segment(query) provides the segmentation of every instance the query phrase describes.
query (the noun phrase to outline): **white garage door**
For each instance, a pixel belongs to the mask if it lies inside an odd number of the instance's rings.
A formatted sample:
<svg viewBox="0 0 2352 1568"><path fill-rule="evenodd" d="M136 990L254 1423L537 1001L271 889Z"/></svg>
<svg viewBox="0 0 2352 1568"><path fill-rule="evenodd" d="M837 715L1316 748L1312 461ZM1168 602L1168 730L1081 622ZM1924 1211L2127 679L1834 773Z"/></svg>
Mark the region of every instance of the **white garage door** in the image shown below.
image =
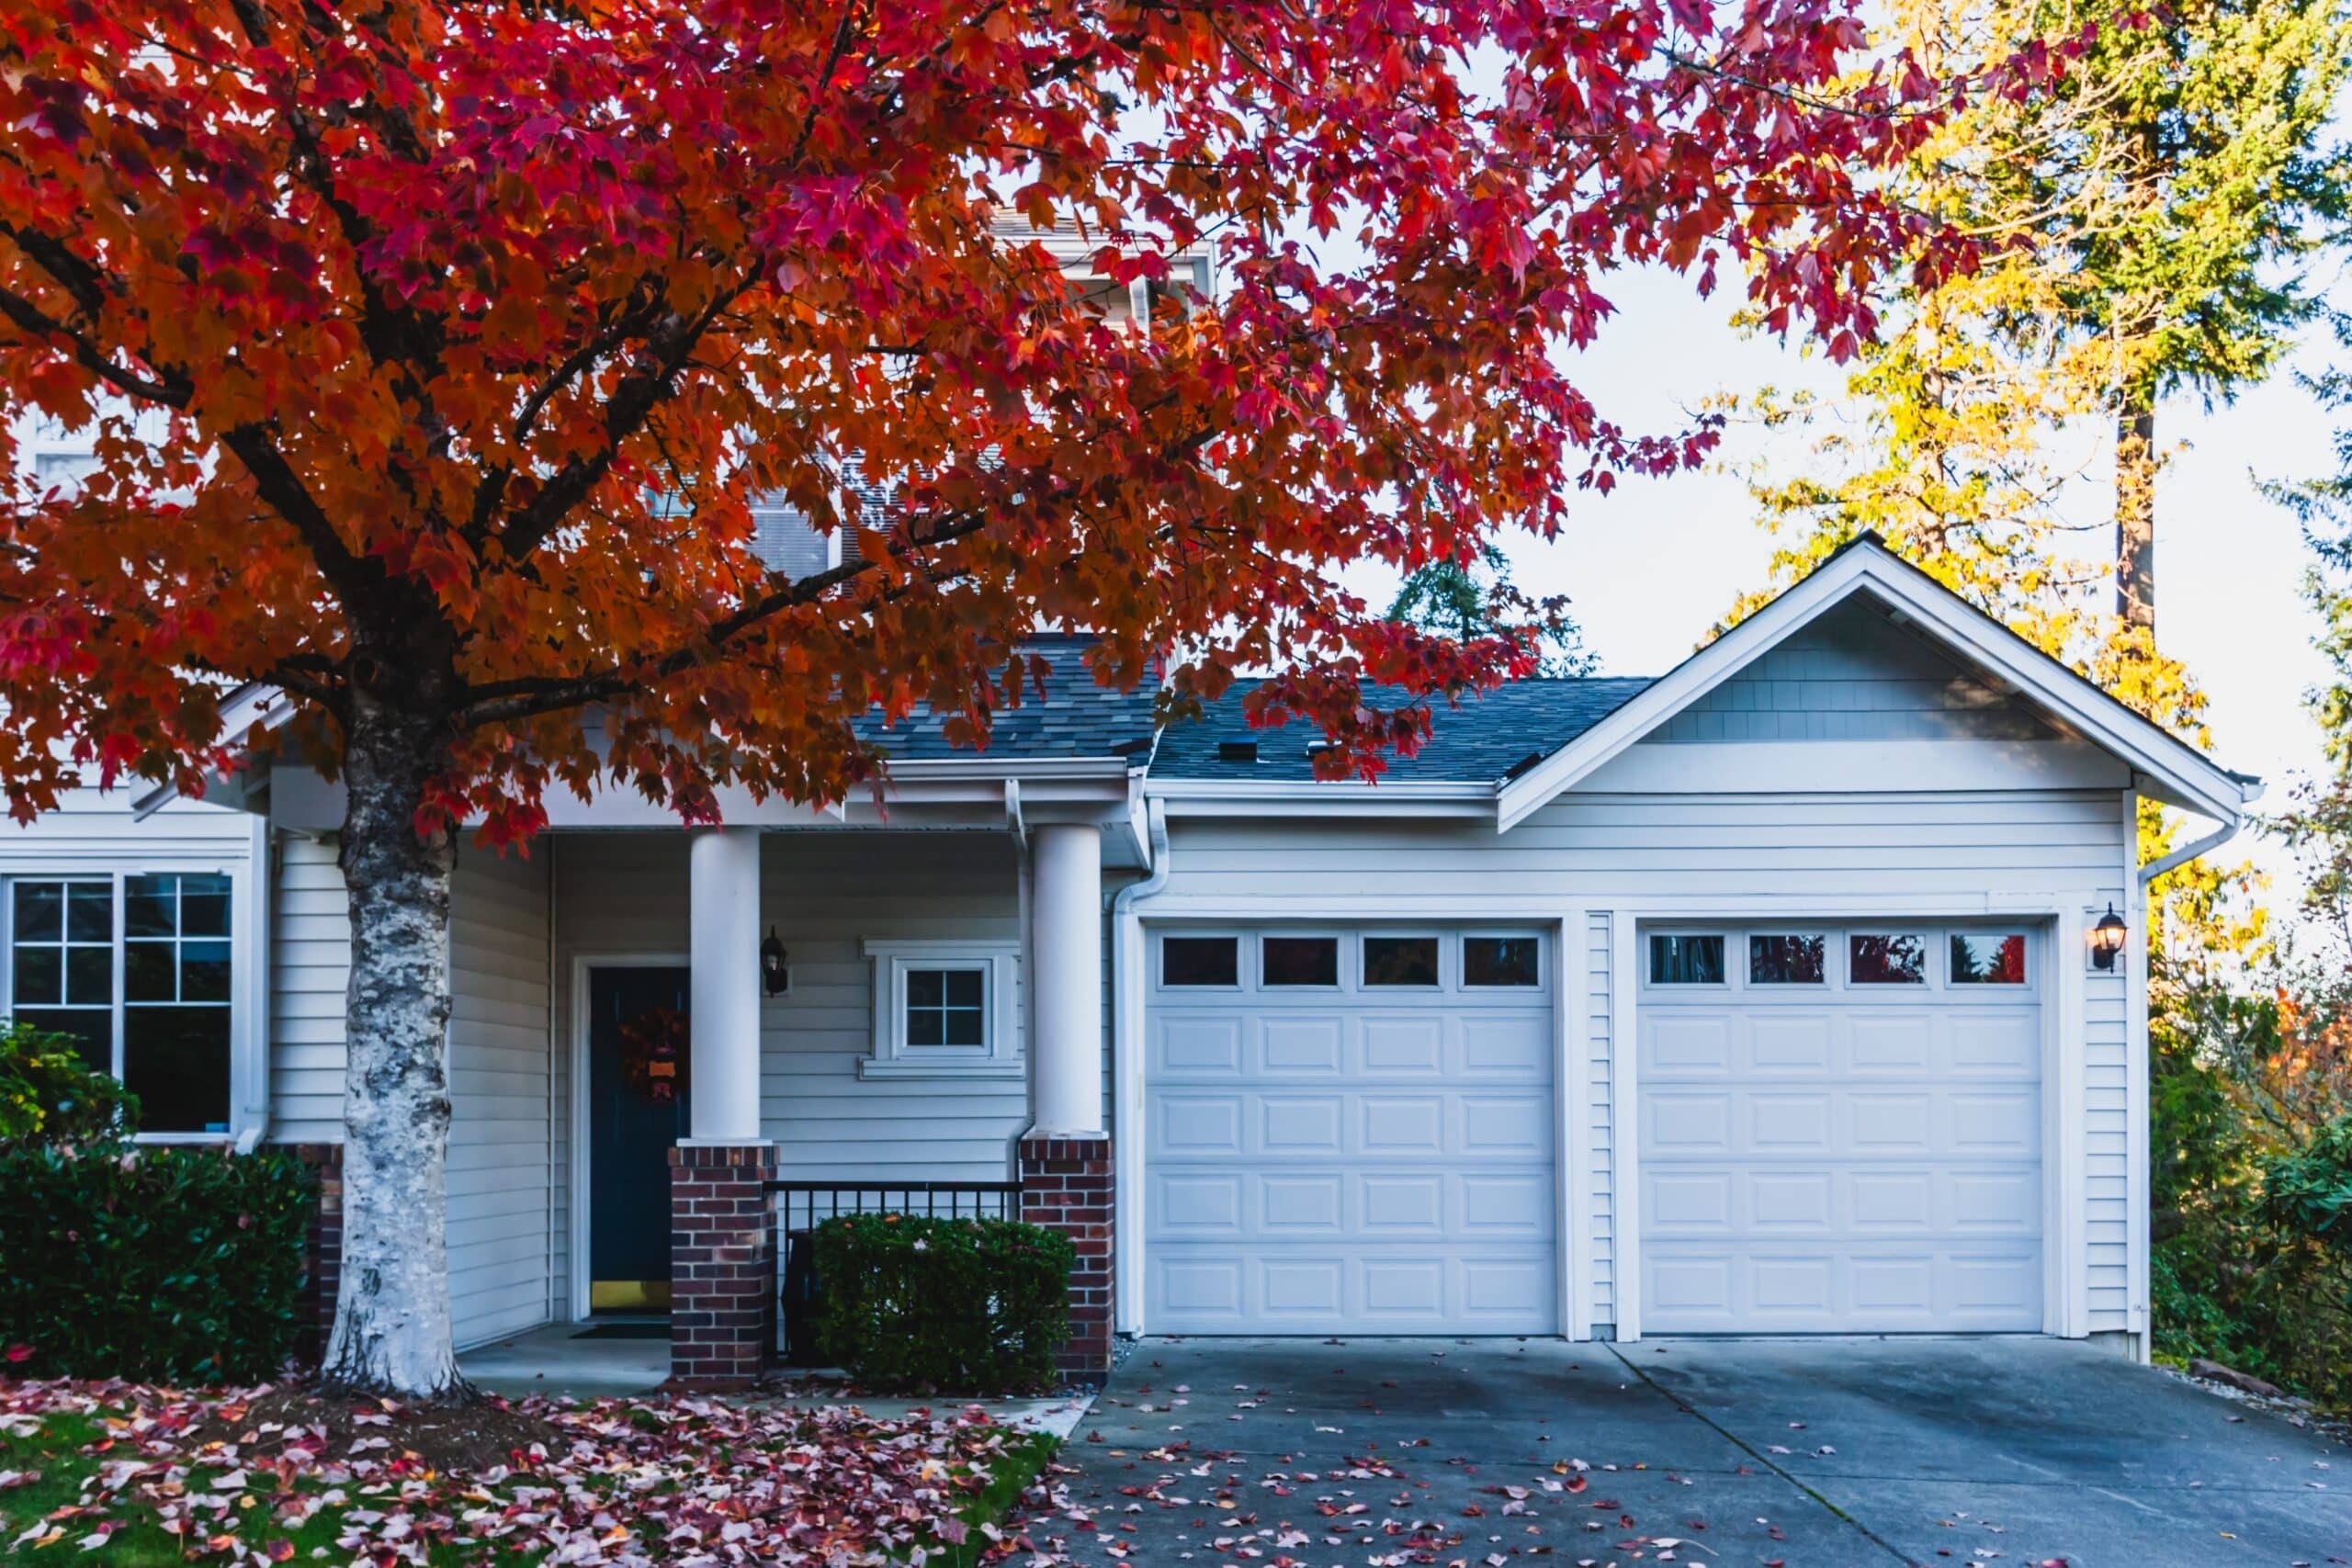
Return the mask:
<svg viewBox="0 0 2352 1568"><path fill-rule="evenodd" d="M1551 944L1532 931L1426 930L1200 931L1173 929L1154 933L1148 1062L1145 1202L1147 1328L1157 1333L1555 1333L1561 1284L1555 1237Z"/></svg>
<svg viewBox="0 0 2352 1568"><path fill-rule="evenodd" d="M2040 935L2021 929L1881 925L1824 928L1718 927L1643 932L1637 1010L1642 1324L1645 1332L2038 1331L2043 1326Z"/></svg>

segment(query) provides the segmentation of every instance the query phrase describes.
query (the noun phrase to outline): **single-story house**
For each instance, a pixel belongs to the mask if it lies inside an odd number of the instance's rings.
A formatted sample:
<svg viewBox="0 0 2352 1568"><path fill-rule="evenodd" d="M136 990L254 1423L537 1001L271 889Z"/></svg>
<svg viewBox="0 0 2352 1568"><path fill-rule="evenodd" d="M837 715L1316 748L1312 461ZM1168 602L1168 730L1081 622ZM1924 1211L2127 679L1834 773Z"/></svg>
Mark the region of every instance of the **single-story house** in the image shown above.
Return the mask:
<svg viewBox="0 0 2352 1568"><path fill-rule="evenodd" d="M1251 730L1238 695L1155 735L1152 695L1095 687L1078 637L1045 637L1052 690L1006 716L985 752L956 750L923 722L892 730L888 810L727 802L726 827L688 831L625 792L550 801L552 826L523 854L460 852L452 936L450 1283L461 1343L602 1314L669 1314L681 1374L741 1377L770 1350L778 1233L860 1203L1021 1213L1079 1237L1077 1362L1100 1367L1114 1334L1564 1336L1956 1332L2096 1337L2143 1356L2149 1329L2145 884L2235 829L2258 786L2143 719L1865 537L1661 679L1528 680L1437 715L1432 739L1375 784L1317 782L1306 728ZM74 1027L146 1096L157 1135L292 1143L331 1164L339 1128L347 948L335 785L288 766L195 806L151 795L0 834L11 1011ZM2150 799L2209 819L2214 832L2143 865L2134 824Z"/></svg>

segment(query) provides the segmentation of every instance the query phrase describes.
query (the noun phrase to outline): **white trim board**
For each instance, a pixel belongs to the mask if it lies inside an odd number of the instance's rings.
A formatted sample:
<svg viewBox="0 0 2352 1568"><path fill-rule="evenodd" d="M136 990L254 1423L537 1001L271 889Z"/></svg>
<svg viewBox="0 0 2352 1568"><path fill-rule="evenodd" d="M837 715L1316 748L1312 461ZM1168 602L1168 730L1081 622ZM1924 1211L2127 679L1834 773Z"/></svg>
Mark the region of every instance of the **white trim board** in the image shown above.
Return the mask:
<svg viewBox="0 0 2352 1568"><path fill-rule="evenodd" d="M591 1261L589 1245L590 1211L589 1000L590 971L594 968L688 968L688 955L675 952L596 953L573 953L571 976L569 1136L570 1235L567 1250L569 1319L582 1323L590 1319Z"/></svg>

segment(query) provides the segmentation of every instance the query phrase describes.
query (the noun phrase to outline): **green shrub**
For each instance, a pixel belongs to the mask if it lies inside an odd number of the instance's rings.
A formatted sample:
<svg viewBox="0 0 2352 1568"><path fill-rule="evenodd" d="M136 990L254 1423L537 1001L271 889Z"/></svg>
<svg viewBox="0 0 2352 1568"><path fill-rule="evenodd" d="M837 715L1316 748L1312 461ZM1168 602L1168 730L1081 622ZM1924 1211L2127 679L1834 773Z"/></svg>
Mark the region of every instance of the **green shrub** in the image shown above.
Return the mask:
<svg viewBox="0 0 2352 1568"><path fill-rule="evenodd" d="M24 1375L114 1377L170 1382L249 1382L274 1377L295 1346L304 1275L307 1230L314 1204L311 1176L295 1156L279 1150L238 1156L215 1146L116 1146L91 1149L21 1146L0 1154L0 1344L16 1361L6 1370Z"/></svg>
<svg viewBox="0 0 2352 1568"><path fill-rule="evenodd" d="M105 1142L128 1134L137 1126L138 1100L117 1079L86 1065L71 1036L42 1031L23 1023L10 1023L0 1029L0 1148L28 1145L81 1145Z"/></svg>
<svg viewBox="0 0 2352 1568"><path fill-rule="evenodd" d="M2264 1212L2273 1224L2352 1258L2352 1116L2341 1116L2320 1127L2302 1148L2269 1156L2263 1161Z"/></svg>
<svg viewBox="0 0 2352 1568"><path fill-rule="evenodd" d="M893 1392L986 1393L1041 1389L1053 1383L1056 1356L1069 1337L1068 1291L1075 1257L1069 1239L1057 1232L1012 1221L914 1218L889 1213L836 1217L818 1227L815 1242L820 1306L817 1336L821 1354L869 1386Z"/></svg>

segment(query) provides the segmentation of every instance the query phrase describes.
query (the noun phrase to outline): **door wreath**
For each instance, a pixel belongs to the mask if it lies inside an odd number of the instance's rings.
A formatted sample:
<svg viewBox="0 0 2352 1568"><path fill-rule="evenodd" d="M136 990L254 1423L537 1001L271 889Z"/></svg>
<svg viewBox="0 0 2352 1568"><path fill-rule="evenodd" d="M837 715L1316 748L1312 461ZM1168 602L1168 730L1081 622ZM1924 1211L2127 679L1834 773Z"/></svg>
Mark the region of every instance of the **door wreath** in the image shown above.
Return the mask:
<svg viewBox="0 0 2352 1568"><path fill-rule="evenodd" d="M630 1089L649 1103L672 1103L678 1100L686 1087L690 1056L689 1020L682 1013L671 1008L653 1008L628 1021L620 1026L622 1074Z"/></svg>

